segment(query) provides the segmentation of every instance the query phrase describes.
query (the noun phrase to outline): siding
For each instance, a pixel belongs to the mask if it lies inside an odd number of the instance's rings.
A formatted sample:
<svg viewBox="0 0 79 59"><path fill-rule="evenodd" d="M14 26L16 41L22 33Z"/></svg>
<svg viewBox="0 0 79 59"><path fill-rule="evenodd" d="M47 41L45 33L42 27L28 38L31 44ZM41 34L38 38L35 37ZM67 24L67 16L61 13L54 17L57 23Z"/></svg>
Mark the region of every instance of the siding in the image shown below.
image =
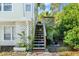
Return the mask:
<svg viewBox="0 0 79 59"><path fill-rule="evenodd" d="M33 5L35 4L31 4L31 11L29 12L30 11L25 11L25 4L21 3L13 3L12 6L13 4L12 9L12 11L0 11L0 21L9 21L7 20L11 21L14 20L12 21L19 20L17 21L25 19L23 20L31 20L32 19L34 15L33 16L34 11L33 13L34 9L33 7L35 7Z"/></svg>

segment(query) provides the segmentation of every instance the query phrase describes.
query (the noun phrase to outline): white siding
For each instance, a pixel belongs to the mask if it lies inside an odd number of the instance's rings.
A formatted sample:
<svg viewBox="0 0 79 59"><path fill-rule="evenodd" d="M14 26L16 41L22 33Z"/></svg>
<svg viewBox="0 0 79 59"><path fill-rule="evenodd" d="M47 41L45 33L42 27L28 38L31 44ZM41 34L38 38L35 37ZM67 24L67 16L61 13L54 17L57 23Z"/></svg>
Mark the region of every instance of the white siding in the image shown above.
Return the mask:
<svg viewBox="0 0 79 59"><path fill-rule="evenodd" d="M18 32L19 33L24 30L25 31L26 31L27 44L29 41L28 37L29 35L29 25L28 21L30 21L34 20L34 4L31 4L31 11L29 12L30 11L25 11L25 4L21 3L15 3L11 5L13 5L12 8L13 6L12 11L0 11L0 43L1 47L3 44L4 46L9 45L16 45L17 42L20 37L18 36ZM15 39L13 40L4 40L4 25L8 26L8 25L16 27L15 28L15 32L13 33L15 33L14 37L15 35ZM21 21L22 21L22 22L21 23ZM23 24L23 22L24 22L24 23Z"/></svg>
<svg viewBox="0 0 79 59"><path fill-rule="evenodd" d="M0 26L0 40L1 42L4 38L4 27L2 26Z"/></svg>
<svg viewBox="0 0 79 59"><path fill-rule="evenodd" d="M34 8L33 9L34 5L33 7L34 4L31 4L31 11L30 12L25 10L25 4L21 3L13 3L12 6L12 11L0 11L0 21L7 21L7 20L11 21L14 20L12 21L19 20L17 21L25 19L23 20L31 20L33 17L34 10L33 12Z"/></svg>

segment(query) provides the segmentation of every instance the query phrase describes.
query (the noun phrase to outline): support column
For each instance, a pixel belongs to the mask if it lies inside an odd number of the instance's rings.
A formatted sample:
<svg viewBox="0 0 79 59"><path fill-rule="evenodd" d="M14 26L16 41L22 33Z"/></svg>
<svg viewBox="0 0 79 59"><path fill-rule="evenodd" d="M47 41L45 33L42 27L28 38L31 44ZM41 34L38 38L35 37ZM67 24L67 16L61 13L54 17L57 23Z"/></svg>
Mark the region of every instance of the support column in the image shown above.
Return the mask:
<svg viewBox="0 0 79 59"><path fill-rule="evenodd" d="M28 39L29 35L29 22L27 20L27 51L29 48L29 37Z"/></svg>

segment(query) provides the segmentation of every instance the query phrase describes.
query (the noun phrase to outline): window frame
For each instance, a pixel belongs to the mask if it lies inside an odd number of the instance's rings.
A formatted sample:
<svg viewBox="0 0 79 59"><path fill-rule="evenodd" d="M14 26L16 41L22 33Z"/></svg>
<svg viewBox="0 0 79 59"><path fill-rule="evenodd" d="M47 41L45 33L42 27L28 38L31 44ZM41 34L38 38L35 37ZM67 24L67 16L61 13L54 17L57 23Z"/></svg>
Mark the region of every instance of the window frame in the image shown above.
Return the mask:
<svg viewBox="0 0 79 59"><path fill-rule="evenodd" d="M25 11L27 12L31 12L31 8L31 4L25 4ZM30 9L26 9L29 8L30 8Z"/></svg>
<svg viewBox="0 0 79 59"><path fill-rule="evenodd" d="M11 27L11 26L4 26L4 40L14 40L16 38L14 37L14 32L13 31L15 31L15 28L13 26ZM9 28L9 30L10 32L9 33L10 34L10 39L5 39L5 35L7 35L7 33L6 33L7 31L5 30L5 28ZM6 32L5 32L6 31Z"/></svg>
<svg viewBox="0 0 79 59"><path fill-rule="evenodd" d="M9 12L13 11L13 4L11 3L3 3L3 7L2 5L3 9L2 7L3 11L7 12L5 11ZM5 6L11 6L11 10L5 10Z"/></svg>
<svg viewBox="0 0 79 59"><path fill-rule="evenodd" d="M2 11L2 3L0 3L0 11Z"/></svg>

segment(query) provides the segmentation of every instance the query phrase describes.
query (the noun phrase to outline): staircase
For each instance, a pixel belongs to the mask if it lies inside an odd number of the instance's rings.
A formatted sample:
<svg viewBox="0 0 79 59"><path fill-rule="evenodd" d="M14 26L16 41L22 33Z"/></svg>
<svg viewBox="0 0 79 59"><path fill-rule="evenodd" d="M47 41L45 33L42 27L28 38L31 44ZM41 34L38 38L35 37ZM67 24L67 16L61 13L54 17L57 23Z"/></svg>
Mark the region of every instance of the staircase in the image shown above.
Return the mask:
<svg viewBox="0 0 79 59"><path fill-rule="evenodd" d="M44 27L42 23L40 22L39 21L36 25L35 30L35 38L33 42L33 50L42 51L40 50L45 50L46 42L45 44L46 40L45 42L44 30Z"/></svg>

